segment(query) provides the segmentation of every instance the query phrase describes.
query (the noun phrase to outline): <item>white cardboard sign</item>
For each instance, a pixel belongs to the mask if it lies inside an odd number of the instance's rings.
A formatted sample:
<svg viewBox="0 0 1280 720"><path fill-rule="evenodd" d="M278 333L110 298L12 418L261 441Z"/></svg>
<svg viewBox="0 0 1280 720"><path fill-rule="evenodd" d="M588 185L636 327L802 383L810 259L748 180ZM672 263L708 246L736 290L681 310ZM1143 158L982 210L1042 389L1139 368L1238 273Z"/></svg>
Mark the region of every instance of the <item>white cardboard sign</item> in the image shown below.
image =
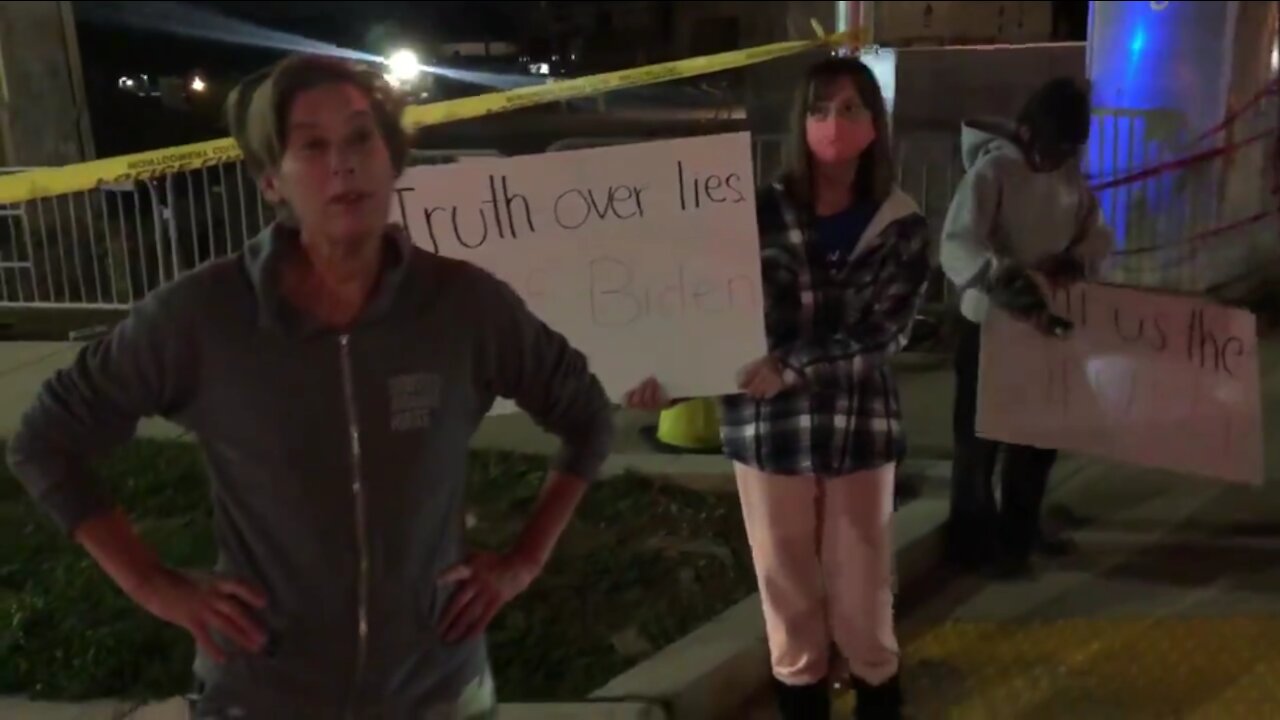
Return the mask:
<svg viewBox="0 0 1280 720"><path fill-rule="evenodd" d="M1075 331L1065 339L1049 338L994 307L983 328L977 427L979 436L997 440L1095 455L1127 463L1201 475L1234 482L1261 484L1263 477L1262 420L1255 316L1198 298L1098 285L1080 285L1055 293L1054 310L1075 323Z"/></svg>
<svg viewBox="0 0 1280 720"><path fill-rule="evenodd" d="M734 392L736 370L766 353L750 135L739 133L407 169L398 186L391 219L404 225L419 247L481 266L510 284L540 318L585 353L611 396L616 399L647 376L657 377L674 396L707 396Z"/></svg>

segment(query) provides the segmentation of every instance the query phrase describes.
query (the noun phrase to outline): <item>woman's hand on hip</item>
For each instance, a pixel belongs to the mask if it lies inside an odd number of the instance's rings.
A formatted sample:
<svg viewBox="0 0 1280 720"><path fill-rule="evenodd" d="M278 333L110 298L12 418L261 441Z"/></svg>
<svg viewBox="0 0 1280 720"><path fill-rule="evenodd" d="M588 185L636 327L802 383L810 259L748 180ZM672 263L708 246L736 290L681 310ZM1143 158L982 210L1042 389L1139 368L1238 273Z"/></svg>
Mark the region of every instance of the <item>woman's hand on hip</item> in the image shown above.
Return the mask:
<svg viewBox="0 0 1280 720"><path fill-rule="evenodd" d="M163 568L137 588L133 598L139 605L156 617L186 630L195 640L198 646L216 662L226 662L227 650L218 643L217 637L225 638L242 650L257 654L265 648L269 639L268 634L252 616L253 611L265 608L268 601L263 593L243 583L229 579L187 573Z"/></svg>
<svg viewBox="0 0 1280 720"><path fill-rule="evenodd" d="M655 379L651 377L645 380L627 393L624 398L623 404L625 408L652 411L659 411L667 408L674 404L672 399L668 395L664 387Z"/></svg>
<svg viewBox="0 0 1280 720"><path fill-rule="evenodd" d="M780 362L772 356L767 355L747 365L739 371L739 389L752 398L758 400L767 400L775 396L786 387L783 369Z"/></svg>
<svg viewBox="0 0 1280 720"><path fill-rule="evenodd" d="M476 552L467 561L448 570L439 579L440 585L457 584L450 603L441 619L440 634L445 642L454 643L477 636L483 632L502 607L526 590L542 570L536 563L525 559L516 554L500 554L485 552Z"/></svg>

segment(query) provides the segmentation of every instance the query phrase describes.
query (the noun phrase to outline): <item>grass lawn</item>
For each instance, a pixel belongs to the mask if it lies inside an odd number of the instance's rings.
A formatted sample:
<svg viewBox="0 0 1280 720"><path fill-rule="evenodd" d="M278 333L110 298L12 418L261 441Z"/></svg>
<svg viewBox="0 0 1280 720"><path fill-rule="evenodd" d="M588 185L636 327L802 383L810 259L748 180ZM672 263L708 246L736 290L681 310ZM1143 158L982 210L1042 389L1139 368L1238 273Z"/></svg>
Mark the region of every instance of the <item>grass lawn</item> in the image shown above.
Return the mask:
<svg viewBox="0 0 1280 720"><path fill-rule="evenodd" d="M520 701L580 698L751 593L755 584L738 507L734 497L708 495L627 476L598 484L588 496L544 576L496 620L488 635L501 698ZM6 468L0 472L0 694L23 694L45 699L125 698L152 699L180 695L190 689L192 645L185 634L137 610L77 547L61 536L32 506ZM207 568L214 559L204 470L196 448L184 442L136 441L103 464L100 470L143 533L171 565ZM537 493L546 466L543 459L503 454L474 453L469 507L475 521L469 532L474 546L501 548L513 537Z"/></svg>

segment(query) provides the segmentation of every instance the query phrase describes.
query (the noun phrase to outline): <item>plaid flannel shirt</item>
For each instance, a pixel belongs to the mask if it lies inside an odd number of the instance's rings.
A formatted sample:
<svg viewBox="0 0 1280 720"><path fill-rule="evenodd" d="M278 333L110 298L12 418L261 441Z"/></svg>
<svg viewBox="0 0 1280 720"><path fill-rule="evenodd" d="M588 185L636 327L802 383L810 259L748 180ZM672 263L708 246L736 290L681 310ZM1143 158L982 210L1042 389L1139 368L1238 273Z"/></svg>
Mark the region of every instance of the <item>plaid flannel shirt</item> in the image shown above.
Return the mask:
<svg viewBox="0 0 1280 720"><path fill-rule="evenodd" d="M833 476L853 473L900 461L905 451L897 387L887 360L906 344L930 271L926 222L913 201L897 189L881 207L843 268L834 274L809 251L807 221L778 184L761 192L759 206L766 328L770 353L785 367L789 387L767 401L756 401L742 394L722 398L722 436L726 454L735 461L775 474Z"/></svg>

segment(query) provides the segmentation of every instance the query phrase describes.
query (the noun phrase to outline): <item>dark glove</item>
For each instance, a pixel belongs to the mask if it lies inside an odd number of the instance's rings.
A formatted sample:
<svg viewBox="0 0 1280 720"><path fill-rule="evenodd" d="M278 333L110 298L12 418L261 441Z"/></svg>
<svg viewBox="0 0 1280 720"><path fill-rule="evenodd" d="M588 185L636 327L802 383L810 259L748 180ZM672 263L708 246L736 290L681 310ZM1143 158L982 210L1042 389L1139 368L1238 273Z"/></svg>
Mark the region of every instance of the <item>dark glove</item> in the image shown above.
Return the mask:
<svg viewBox="0 0 1280 720"><path fill-rule="evenodd" d="M1084 265L1072 255L1064 253L1052 256L1042 263L1038 269L1054 286L1070 285L1082 281L1085 277Z"/></svg>
<svg viewBox="0 0 1280 720"><path fill-rule="evenodd" d="M1071 332L1073 325L1070 321L1052 313L1040 287L1026 270L1016 265L1008 265L996 272L990 279L988 286L988 295L992 303L1008 312L1019 320L1030 323L1045 334L1061 337Z"/></svg>

